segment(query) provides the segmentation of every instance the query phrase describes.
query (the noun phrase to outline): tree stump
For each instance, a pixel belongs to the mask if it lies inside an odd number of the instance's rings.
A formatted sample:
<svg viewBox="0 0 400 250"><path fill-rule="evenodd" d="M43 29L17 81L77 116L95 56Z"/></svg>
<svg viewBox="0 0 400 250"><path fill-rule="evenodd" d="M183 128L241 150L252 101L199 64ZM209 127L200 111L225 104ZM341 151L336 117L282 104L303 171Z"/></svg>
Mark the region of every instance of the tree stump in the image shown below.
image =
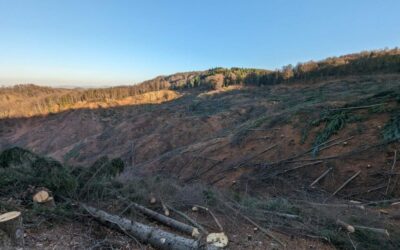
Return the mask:
<svg viewBox="0 0 400 250"><path fill-rule="evenodd" d="M22 222L22 217L20 212L16 211L12 211L12 212L5 213L0 215L0 230L4 231L10 239L11 240L11 244L15 246L22 247L24 246L24 230ZM2 240L1 244L4 244L5 240Z"/></svg>
<svg viewBox="0 0 400 250"><path fill-rule="evenodd" d="M33 195L33 200L34 202L39 204L50 208L54 208L55 207L55 203L54 198L50 196L49 192L48 192L45 190L41 190Z"/></svg>

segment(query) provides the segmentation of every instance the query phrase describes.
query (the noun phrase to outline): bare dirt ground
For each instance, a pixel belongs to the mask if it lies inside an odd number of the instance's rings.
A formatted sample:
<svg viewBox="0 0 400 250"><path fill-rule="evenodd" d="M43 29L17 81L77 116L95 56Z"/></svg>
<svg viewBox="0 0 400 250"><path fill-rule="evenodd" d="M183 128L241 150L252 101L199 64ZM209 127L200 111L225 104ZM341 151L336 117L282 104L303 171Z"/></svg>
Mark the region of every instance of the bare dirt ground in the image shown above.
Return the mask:
<svg viewBox="0 0 400 250"><path fill-rule="evenodd" d="M184 184L202 183L232 192L256 194L266 200L281 196L294 200L301 199L315 200L323 195L328 196L359 170L359 175L333 197L344 201L355 200L362 202L399 198L398 175L395 175L388 189L388 181L394 161L394 151L400 151L400 142L382 143L383 130L400 104L393 99L380 101L380 95L400 90L400 75L376 75L374 76L350 77L311 84L295 84L264 87L233 87L217 91L207 92L196 90L185 90L163 102L91 109L77 109L39 117L0 120L0 151L13 146L20 146L42 155L50 156L66 164L88 166L101 156L121 157L128 166L118 179L128 184L137 173L172 176ZM26 238L29 247L39 249L97 249L113 247L123 249L147 249L125 235L115 232L87 219L84 223L72 222L28 228ZM260 232L254 232L253 226L234 225L231 220L224 218L230 239L229 249L276 249L277 245ZM315 151L316 139L323 134L330 118L319 123L314 123L328 110L354 106L358 106L337 119L343 123L326 139L330 142L321 146ZM322 240L299 235L279 234L279 227L275 231L288 245L288 249L332 249L333 245ZM330 167L331 172L311 189L309 185ZM366 100L377 106L357 109ZM398 225L397 219L381 215L393 224ZM396 214L396 207L388 211L390 216Z"/></svg>

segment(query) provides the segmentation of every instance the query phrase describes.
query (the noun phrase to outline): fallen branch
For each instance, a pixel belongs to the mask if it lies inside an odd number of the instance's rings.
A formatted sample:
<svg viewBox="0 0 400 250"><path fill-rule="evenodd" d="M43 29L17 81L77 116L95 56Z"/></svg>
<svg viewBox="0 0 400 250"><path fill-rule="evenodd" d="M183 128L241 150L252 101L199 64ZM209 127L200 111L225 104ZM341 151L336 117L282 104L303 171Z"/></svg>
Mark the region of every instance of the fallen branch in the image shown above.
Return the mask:
<svg viewBox="0 0 400 250"><path fill-rule="evenodd" d="M352 176L339 187L331 196L334 196L335 195L347 185L361 173L361 171L360 169L357 173Z"/></svg>
<svg viewBox="0 0 400 250"><path fill-rule="evenodd" d="M394 170L395 164L396 166L397 154L397 150L394 151L394 156L393 163L391 167L391 170L387 186L385 193L387 196L389 189L390 185L392 176Z"/></svg>
<svg viewBox="0 0 400 250"><path fill-rule="evenodd" d="M386 187L386 185L384 185L380 186L371 188L366 191L359 192L351 194L348 195L343 198L347 198L362 194L369 193L382 189Z"/></svg>
<svg viewBox="0 0 400 250"><path fill-rule="evenodd" d="M319 148L318 152L319 150L319 152L325 149L327 149L334 146L339 144L344 143L354 138L354 136L352 136L348 138L347 139L341 140L332 144L326 146L321 148Z"/></svg>
<svg viewBox="0 0 400 250"><path fill-rule="evenodd" d="M364 106L350 107L340 108L330 109L330 111L345 110L363 109L379 106L386 104L387 103L382 103L378 104Z"/></svg>
<svg viewBox="0 0 400 250"><path fill-rule="evenodd" d="M160 200L162 207L164 211L164 215L167 216L171 215L170 214L168 207L167 207L161 198L160 199Z"/></svg>
<svg viewBox="0 0 400 250"><path fill-rule="evenodd" d="M292 171L308 166L316 165L324 162L322 161L318 161L316 162L304 164L300 166L294 167L283 171L277 174L277 175L284 174L288 172Z"/></svg>
<svg viewBox="0 0 400 250"><path fill-rule="evenodd" d="M313 147L303 152L288 158L271 163L268 165L279 165L286 162L290 161L303 156L310 152L312 152L315 147ZM341 138L335 138L322 143L316 146L317 147L321 147L319 146L325 145L329 143L337 140Z"/></svg>
<svg viewBox="0 0 400 250"><path fill-rule="evenodd" d="M239 163L233 167L231 168L234 169L235 169L242 166L243 164L248 162L256 158L257 158L263 154L276 147L279 144L275 144L270 147L257 153L256 154L246 158L247 159L243 160Z"/></svg>
<svg viewBox="0 0 400 250"><path fill-rule="evenodd" d="M222 232L224 231L222 226L217 218L214 214L209 208L197 205L195 205L195 207L200 208L208 212L213 218L220 230Z"/></svg>
<svg viewBox="0 0 400 250"><path fill-rule="evenodd" d="M360 205L346 204L339 204L323 203L318 203L303 201L306 203L313 206L319 206L332 207L349 208L356 208L361 210L365 210L365 209L364 205Z"/></svg>
<svg viewBox="0 0 400 250"><path fill-rule="evenodd" d="M332 167L330 168L323 173L316 179L311 183L309 187L312 187L313 186L326 176L330 171L332 171L333 168Z"/></svg>
<svg viewBox="0 0 400 250"><path fill-rule="evenodd" d="M265 233L268 236L281 245L281 246L286 247L285 243L284 243L273 234L272 233L269 229L266 229L262 227L248 217L240 213L234 208L225 202L223 202L221 203L235 213L239 215L244 219L256 227L261 231Z"/></svg>
<svg viewBox="0 0 400 250"><path fill-rule="evenodd" d="M130 220L116 215L110 214L102 210L97 209L93 207L88 206L84 204L80 203L80 206L85 210L93 217L101 222L106 224L112 227L115 227L121 230L127 234L130 234L142 242L147 243L154 247L158 249L174 249L178 250L195 249L203 249L214 250L218 249L217 247L209 244L203 243L198 240L189 239L178 235L167 232L163 230Z"/></svg>

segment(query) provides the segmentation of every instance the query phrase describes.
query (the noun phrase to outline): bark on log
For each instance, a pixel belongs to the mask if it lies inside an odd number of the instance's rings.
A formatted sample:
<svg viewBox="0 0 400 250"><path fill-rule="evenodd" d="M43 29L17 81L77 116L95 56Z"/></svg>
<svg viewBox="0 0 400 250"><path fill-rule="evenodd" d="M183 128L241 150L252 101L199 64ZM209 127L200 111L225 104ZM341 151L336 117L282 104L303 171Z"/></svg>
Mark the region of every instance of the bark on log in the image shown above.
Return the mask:
<svg viewBox="0 0 400 250"><path fill-rule="evenodd" d="M389 232L386 229L376 228L367 227L363 226L355 225L354 227L357 229L362 229L377 233L386 235L388 237L390 236Z"/></svg>
<svg viewBox="0 0 400 250"><path fill-rule="evenodd" d="M158 213L154 211L140 205L132 202L130 207L132 207L149 217L162 223L170 227L179 231L190 235L194 237L199 237L200 235L199 230L196 228L168 217Z"/></svg>
<svg viewBox="0 0 400 250"><path fill-rule="evenodd" d="M5 213L0 215L0 230L4 231L10 239L13 246L22 247L24 246L24 230L22 222L22 217L20 212L14 211L12 212Z"/></svg>
<svg viewBox="0 0 400 250"><path fill-rule="evenodd" d="M194 226L200 230L202 232L206 234L210 233L201 225L184 213L178 210L177 210L170 206L167 206L170 210L176 213L188 221Z"/></svg>
<svg viewBox="0 0 400 250"><path fill-rule="evenodd" d="M110 226L116 227L128 234L130 234L142 242L147 243L158 249L172 249L176 250L199 249L215 250L219 248L212 245L208 245L197 240L190 239L167 232L163 230L140 223L123 218L119 216L110 214L104 211L86 205L81 203L81 207L87 211L90 215L102 222Z"/></svg>
<svg viewBox="0 0 400 250"><path fill-rule="evenodd" d="M346 229L348 232L353 233L355 232L355 230L354 226L351 225L347 223L342 221L339 219L337 219L336 223Z"/></svg>

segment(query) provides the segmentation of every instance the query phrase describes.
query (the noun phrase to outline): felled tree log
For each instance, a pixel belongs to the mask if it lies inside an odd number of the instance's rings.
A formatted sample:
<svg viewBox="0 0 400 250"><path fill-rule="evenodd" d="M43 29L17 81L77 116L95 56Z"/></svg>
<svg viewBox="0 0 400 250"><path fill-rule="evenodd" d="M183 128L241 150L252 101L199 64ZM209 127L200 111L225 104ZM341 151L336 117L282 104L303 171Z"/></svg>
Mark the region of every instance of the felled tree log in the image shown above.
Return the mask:
<svg viewBox="0 0 400 250"><path fill-rule="evenodd" d="M191 224L197 228L202 232L206 234L208 234L208 231L201 225L184 213L178 210L177 210L170 206L168 206L168 208L185 219L191 223Z"/></svg>
<svg viewBox="0 0 400 250"><path fill-rule="evenodd" d="M355 174L352 176L347 180L336 190L335 191L331 196L334 196L335 195L341 190L354 179L361 173L361 170L359 171Z"/></svg>
<svg viewBox="0 0 400 250"><path fill-rule="evenodd" d="M199 249L215 250L219 248L218 247L204 243L199 240L190 239L167 232L163 230L140 223L115 215L110 214L104 211L86 205L81 203L81 207L87 211L90 215L109 226L115 227L133 236L142 242L147 243L154 247L158 249L171 249L176 250Z"/></svg>
<svg viewBox="0 0 400 250"><path fill-rule="evenodd" d="M337 219L336 223L340 226L346 229L348 232L353 233L355 232L355 230L354 226L351 225L339 219Z"/></svg>
<svg viewBox="0 0 400 250"><path fill-rule="evenodd" d="M149 217L160 222L161 223L179 231L190 235L194 237L199 237L200 235L198 228L191 226L176 220L172 218L168 217L149 209L138 204L133 202L132 201L131 206L132 207Z"/></svg>
<svg viewBox="0 0 400 250"><path fill-rule="evenodd" d="M10 239L11 240L11 244L15 246L22 247L24 246L24 230L22 222L22 217L20 212L14 211L12 212L5 213L0 215L0 230L4 231ZM0 245L0 249L1 247L3 245ZM3 244L1 241L0 243Z"/></svg>

